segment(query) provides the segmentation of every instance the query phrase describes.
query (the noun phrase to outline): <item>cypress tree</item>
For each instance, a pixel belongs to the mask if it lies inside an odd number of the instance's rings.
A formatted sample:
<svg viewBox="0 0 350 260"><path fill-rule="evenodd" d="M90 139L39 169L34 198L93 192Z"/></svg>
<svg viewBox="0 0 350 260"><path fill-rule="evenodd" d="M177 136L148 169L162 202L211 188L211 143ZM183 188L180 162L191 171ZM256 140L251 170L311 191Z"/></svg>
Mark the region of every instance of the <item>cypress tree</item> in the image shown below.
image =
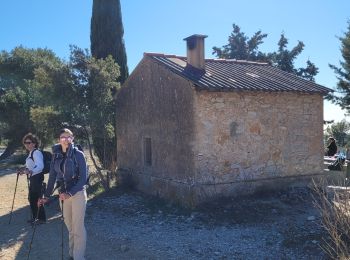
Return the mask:
<svg viewBox="0 0 350 260"><path fill-rule="evenodd" d="M124 83L128 76L127 60L124 42L123 38L124 30L122 22L121 7L119 0L93 0L90 41L91 41L91 53L93 57L97 59L106 58L110 55L119 66L120 75L118 79L121 84ZM102 115L100 119L100 124L91 128L92 139L94 144L94 150L97 156L98 156L103 167L112 171L115 170L117 153L116 153L115 114L112 112L111 118L107 118ZM100 88L99 84L92 86L95 88ZM112 106L114 103L112 100Z"/></svg>
<svg viewBox="0 0 350 260"><path fill-rule="evenodd" d="M123 38L124 30L122 22L121 6L119 0L93 0L93 5L91 23L91 32L90 36L91 46L91 52L92 56L98 59L101 58L105 58L110 54L120 67L120 77L119 79L121 84L125 81L128 76L127 60L125 46Z"/></svg>

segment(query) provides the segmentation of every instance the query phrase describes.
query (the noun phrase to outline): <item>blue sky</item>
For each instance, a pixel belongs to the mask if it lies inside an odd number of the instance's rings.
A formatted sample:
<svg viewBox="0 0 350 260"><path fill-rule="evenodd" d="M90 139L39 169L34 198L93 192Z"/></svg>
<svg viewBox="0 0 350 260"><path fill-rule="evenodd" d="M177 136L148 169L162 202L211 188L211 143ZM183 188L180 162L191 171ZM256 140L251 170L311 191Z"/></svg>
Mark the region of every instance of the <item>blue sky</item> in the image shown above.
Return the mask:
<svg viewBox="0 0 350 260"><path fill-rule="evenodd" d="M180 55L186 55L184 38L193 34L204 34L209 36L206 40L206 58L213 58L212 51L213 46L221 47L226 44L234 23L240 26L242 31L250 38L258 29L269 35L261 46L261 50L268 52L277 50L277 43L283 31L289 42L288 49L294 47L299 40L304 42L305 47L303 52L295 63L297 67L304 66L308 58L320 68L316 82L332 89L336 84L336 77L333 71L328 67L329 63L338 65L341 58L339 36L343 36L347 28L347 22L350 18L350 0L291 0L287 1L277 0L253 0L249 1L221 0L121 0L124 30L124 36L130 73L142 58L144 52L155 52ZM9 51L19 45L32 48L42 47L51 49L61 58L68 59L70 43L89 50L90 44L90 24L92 5L92 0L62 0L58 1L38 0L2 0L0 4L1 13L0 20L0 50ZM325 119L339 121L344 117L344 113L337 107L325 102Z"/></svg>

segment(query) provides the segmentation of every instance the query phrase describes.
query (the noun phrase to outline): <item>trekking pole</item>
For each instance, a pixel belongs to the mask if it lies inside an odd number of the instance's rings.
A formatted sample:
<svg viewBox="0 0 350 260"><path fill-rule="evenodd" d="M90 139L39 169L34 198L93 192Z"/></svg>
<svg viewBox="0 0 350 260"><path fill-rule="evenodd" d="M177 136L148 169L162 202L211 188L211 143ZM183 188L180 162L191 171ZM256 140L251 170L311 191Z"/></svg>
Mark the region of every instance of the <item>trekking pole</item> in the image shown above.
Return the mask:
<svg viewBox="0 0 350 260"><path fill-rule="evenodd" d="M64 233L63 235L64 231L64 217L63 212L64 212L63 208L64 204L64 200L61 200L62 210L62 217L61 232L61 259L63 260L64 256Z"/></svg>
<svg viewBox="0 0 350 260"><path fill-rule="evenodd" d="M29 260L31 250L32 246L32 244L34 237L36 229L36 226L38 221L40 209L41 207L45 207L44 206L43 204L38 207L36 217L33 223L33 231L29 247L28 256L27 255L27 260ZM45 192L46 188L46 184L47 183L43 182L41 192L40 199L41 197L42 199Z"/></svg>
<svg viewBox="0 0 350 260"><path fill-rule="evenodd" d="M17 173L15 188L13 198L11 210L10 215L9 224L11 223L13 210L15 198L17 187L19 175L19 173Z"/></svg>
<svg viewBox="0 0 350 260"><path fill-rule="evenodd" d="M29 204L29 208L30 218L28 219L33 220L34 215L33 217L32 212L30 204L30 178L28 174L27 175L27 180L28 194L28 198L27 196Z"/></svg>

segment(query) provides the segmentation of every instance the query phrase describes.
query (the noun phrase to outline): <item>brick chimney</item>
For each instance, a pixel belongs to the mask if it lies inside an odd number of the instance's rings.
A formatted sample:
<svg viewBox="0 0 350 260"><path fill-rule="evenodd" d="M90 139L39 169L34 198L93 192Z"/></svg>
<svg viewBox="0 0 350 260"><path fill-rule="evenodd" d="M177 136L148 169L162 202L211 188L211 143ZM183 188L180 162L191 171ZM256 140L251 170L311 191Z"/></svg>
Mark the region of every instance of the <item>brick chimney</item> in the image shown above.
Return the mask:
<svg viewBox="0 0 350 260"><path fill-rule="evenodd" d="M205 70L205 58L204 43L204 39L208 36L204 35L194 34L184 39L187 43L187 64L188 64L196 68L201 70Z"/></svg>

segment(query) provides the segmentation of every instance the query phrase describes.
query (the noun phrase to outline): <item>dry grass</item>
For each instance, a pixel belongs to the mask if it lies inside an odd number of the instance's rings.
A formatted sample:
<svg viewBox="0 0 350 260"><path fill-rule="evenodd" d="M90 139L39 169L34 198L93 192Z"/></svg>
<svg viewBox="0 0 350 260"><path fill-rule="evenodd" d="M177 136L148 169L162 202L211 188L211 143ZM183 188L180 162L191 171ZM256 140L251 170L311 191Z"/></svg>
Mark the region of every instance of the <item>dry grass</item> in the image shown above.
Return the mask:
<svg viewBox="0 0 350 260"><path fill-rule="evenodd" d="M89 181L88 194L89 198L99 195L104 192L106 191L106 190L101 181L101 179L93 162L88 151L84 151L89 171ZM118 184L116 173L117 172L112 172L105 170L101 170L101 173L104 179L107 183L109 188L116 187ZM101 165L96 156L95 158L94 158L99 167L101 167Z"/></svg>
<svg viewBox="0 0 350 260"><path fill-rule="evenodd" d="M350 188L342 186L331 185L327 185L327 183L314 183L314 192L315 190L314 203L319 210L322 218L322 224L328 235L328 238L324 239L324 243L322 247L329 257L333 259L350 259Z"/></svg>

